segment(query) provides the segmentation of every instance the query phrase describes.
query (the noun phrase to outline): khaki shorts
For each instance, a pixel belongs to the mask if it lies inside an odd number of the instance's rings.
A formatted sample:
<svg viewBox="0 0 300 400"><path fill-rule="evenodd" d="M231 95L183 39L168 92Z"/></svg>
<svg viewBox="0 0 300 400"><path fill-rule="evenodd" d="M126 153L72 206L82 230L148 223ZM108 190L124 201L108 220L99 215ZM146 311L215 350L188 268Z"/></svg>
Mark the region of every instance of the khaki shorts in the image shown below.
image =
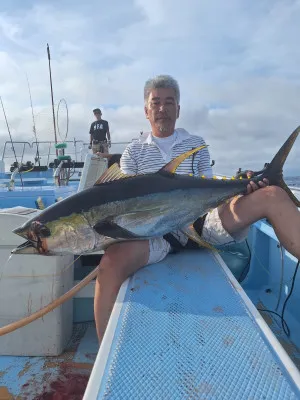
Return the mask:
<svg viewBox="0 0 300 400"><path fill-rule="evenodd" d="M96 154L97 152L104 153L109 153L108 147L108 143L106 142L100 142L96 144L92 143L92 150L93 154Z"/></svg>
<svg viewBox="0 0 300 400"><path fill-rule="evenodd" d="M206 242L213 246L217 246L226 245L232 243L240 242L246 239L249 231L249 228L244 229L236 233L232 236L224 229L221 221L219 216L218 209L216 208L208 213L203 226L201 238ZM149 257L147 265L157 263L163 260L171 250L171 246L165 239L161 238L154 238L149 241ZM172 234L179 240L181 244L185 245L189 239L181 232L177 232Z"/></svg>

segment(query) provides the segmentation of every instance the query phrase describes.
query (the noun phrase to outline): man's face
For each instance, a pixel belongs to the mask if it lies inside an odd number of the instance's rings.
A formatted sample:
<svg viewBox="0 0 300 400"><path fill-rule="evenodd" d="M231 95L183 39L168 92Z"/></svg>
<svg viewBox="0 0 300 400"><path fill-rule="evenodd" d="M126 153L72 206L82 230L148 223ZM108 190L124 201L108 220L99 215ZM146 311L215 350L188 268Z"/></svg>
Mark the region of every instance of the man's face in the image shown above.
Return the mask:
<svg viewBox="0 0 300 400"><path fill-rule="evenodd" d="M100 120L102 115L101 112L99 113L94 113L94 115L96 119L96 120Z"/></svg>
<svg viewBox="0 0 300 400"><path fill-rule="evenodd" d="M174 89L170 88L161 88L159 89L153 89L150 93L147 104L145 107L146 118L149 119L151 126L155 126L162 133L173 133L176 121L179 116L180 107L177 103Z"/></svg>

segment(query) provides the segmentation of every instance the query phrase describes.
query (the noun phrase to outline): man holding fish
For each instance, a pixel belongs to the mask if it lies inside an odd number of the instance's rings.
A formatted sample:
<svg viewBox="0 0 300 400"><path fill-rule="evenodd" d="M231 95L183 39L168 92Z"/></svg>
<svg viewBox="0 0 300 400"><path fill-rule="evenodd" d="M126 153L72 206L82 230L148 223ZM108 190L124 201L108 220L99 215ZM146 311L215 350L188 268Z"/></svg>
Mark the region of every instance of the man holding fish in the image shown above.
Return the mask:
<svg viewBox="0 0 300 400"><path fill-rule="evenodd" d="M262 218L267 217L272 224L279 239L286 249L299 258L300 254L300 214L297 208L284 190L278 186L268 186L268 179L264 179L255 183L251 181L247 188L247 195L234 197L230 201L211 210L203 217L198 219L193 225L197 233L203 241L213 246L236 242L244 240L247 236L250 225ZM172 77L161 75L147 81L144 88L144 106L145 114L151 125L151 133L142 135L138 140L128 145L121 158L121 169L123 173L128 175L145 174L157 171L177 156L205 144L204 140L198 136L191 135L183 129L175 129L175 124L180 112L180 93L178 84ZM96 325L99 342L101 342L116 298L121 285L129 276L144 266L159 262L178 247L185 247L188 243L188 237L181 231L177 231L163 237L150 239L117 243L108 247L100 262L95 291L94 308ZM200 176L212 178L209 151L205 148L185 160L178 166L176 173L180 174ZM247 178L251 177L250 171Z"/></svg>

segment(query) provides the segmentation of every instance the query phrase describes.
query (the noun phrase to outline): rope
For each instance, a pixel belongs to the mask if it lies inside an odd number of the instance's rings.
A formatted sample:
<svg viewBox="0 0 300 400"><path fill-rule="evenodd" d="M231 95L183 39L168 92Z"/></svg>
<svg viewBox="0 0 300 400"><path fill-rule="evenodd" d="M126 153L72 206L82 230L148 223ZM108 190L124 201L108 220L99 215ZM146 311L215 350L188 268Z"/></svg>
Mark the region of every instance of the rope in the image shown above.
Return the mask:
<svg viewBox="0 0 300 400"><path fill-rule="evenodd" d="M29 324L30 323L42 317L62 304L73 297L75 294L83 288L97 276L98 270L98 266L88 275L81 281L71 289L63 295L53 301L46 306L32 314L19 320L0 328L0 336L10 333Z"/></svg>

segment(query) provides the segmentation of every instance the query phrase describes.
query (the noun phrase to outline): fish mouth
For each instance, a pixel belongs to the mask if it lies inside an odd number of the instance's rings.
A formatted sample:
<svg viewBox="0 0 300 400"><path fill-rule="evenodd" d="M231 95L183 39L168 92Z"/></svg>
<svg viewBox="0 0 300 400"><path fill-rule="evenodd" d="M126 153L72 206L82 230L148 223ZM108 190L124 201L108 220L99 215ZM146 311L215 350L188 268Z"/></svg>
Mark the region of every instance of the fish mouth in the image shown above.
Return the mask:
<svg viewBox="0 0 300 400"><path fill-rule="evenodd" d="M10 254L36 254L45 255L49 254L46 241L40 238L39 237L37 241L35 241L27 240L27 241L18 246L10 252L12 253Z"/></svg>
<svg viewBox="0 0 300 400"><path fill-rule="evenodd" d="M12 253L10 254L40 254L38 250L31 241L27 240L27 241L18 246L10 252Z"/></svg>

